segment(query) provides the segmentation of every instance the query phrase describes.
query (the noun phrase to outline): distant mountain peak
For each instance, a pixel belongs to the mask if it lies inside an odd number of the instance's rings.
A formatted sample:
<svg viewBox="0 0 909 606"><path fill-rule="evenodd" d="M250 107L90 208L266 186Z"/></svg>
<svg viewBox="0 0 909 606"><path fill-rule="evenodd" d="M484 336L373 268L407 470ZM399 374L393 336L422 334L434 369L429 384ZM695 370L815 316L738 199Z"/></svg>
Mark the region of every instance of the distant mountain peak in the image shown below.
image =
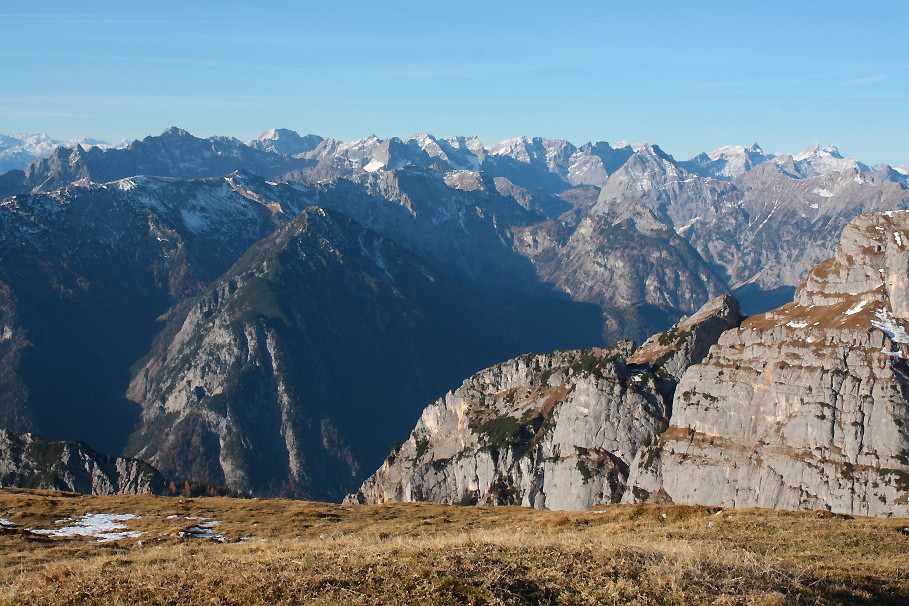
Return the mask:
<svg viewBox="0 0 909 606"><path fill-rule="evenodd" d="M174 126L172 126L167 128L162 132L161 137L192 137L192 135L187 131L181 128Z"/></svg>
<svg viewBox="0 0 909 606"><path fill-rule="evenodd" d="M838 148L834 145L822 146L816 143L809 146L800 152L792 156L797 161L804 160L813 157L831 157L837 159L844 159Z"/></svg>
<svg viewBox="0 0 909 606"><path fill-rule="evenodd" d="M284 138L300 138L300 135L294 130L282 128L278 128L274 129L271 129L264 132L257 138L261 141L268 140L276 140Z"/></svg>

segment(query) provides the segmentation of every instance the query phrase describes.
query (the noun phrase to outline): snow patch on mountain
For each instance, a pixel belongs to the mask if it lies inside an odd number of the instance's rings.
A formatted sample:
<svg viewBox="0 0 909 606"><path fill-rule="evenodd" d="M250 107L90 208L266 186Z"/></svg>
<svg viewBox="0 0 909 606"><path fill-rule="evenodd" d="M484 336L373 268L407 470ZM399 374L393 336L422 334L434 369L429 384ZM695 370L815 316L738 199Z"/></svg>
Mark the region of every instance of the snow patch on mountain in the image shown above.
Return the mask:
<svg viewBox="0 0 909 606"><path fill-rule="evenodd" d="M885 333L893 342L898 343L909 344L909 334L901 324L899 324L890 311L885 309L880 309L875 312L876 320L872 320L871 325Z"/></svg>

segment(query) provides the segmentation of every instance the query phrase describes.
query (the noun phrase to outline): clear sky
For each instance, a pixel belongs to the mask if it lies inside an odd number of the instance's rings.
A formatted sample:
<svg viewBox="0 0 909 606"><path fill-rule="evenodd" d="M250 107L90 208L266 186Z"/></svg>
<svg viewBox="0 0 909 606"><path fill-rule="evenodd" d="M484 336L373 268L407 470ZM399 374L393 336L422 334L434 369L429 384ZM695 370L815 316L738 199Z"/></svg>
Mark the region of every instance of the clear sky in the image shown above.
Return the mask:
<svg viewBox="0 0 909 606"><path fill-rule="evenodd" d="M524 134L568 139L578 144L593 140L657 143L680 160L722 145L759 143L769 152L797 151L812 143L837 144L844 154L872 163L909 164L909 1L886 1L630 2L392 1L272 2L192 1L173 2L1 0L0 5L0 133L46 132L53 137L140 138L176 124L199 136L228 135L249 139L274 126L349 140L371 134L386 137L428 132L438 136L477 135L487 144Z"/></svg>

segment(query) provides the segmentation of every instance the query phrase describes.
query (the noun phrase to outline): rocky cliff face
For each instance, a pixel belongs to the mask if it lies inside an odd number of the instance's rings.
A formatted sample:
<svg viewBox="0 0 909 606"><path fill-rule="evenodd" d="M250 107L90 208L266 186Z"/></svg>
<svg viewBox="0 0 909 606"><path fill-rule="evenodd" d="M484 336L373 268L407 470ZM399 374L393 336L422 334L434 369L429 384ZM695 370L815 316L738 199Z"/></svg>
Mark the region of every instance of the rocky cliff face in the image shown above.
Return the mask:
<svg viewBox="0 0 909 606"><path fill-rule="evenodd" d="M699 361L723 331L739 322L738 306L734 299L726 295L712 301L691 318L685 318L671 330L652 339L636 352L631 341L622 341L609 348L522 356L477 373L444 397L427 406L407 441L394 447L383 466L346 500L361 503L379 503L389 501L432 501L448 503L512 504L555 509L584 509L598 503L617 502L623 493L630 461L641 447L650 443L666 426L676 378L686 366Z"/></svg>
<svg viewBox="0 0 909 606"><path fill-rule="evenodd" d="M46 440L30 434L16 434L0 429L0 486L69 491L95 495L165 493L165 480L153 466L139 460L105 455L97 452L80 442Z"/></svg>
<svg viewBox="0 0 909 606"><path fill-rule="evenodd" d="M840 512L873 515L909 515L909 338L905 329L909 318L909 212L888 212L860 215L846 227L834 256L813 269L796 293L794 302L768 313L747 319L739 328L725 333L703 362L686 370L675 393L671 425L656 444L639 452L631 468L626 501L659 501L743 507L754 506L795 509L825 508Z"/></svg>

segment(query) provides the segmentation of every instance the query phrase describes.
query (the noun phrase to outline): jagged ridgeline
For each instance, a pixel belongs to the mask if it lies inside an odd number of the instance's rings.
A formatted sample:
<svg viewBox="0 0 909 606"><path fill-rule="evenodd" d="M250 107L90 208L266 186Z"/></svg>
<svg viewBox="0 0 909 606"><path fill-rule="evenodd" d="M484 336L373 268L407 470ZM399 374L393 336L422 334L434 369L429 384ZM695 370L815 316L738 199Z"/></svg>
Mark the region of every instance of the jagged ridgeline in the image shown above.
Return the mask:
<svg viewBox="0 0 909 606"><path fill-rule="evenodd" d="M507 503L581 510L603 502L648 501L741 507L804 508L870 515L909 515L909 287L909 211L863 214L847 225L834 257L817 266L800 287L792 304L739 322L738 308L730 298L717 299L664 333L655 336L633 353L629 342L611 348L522 357L480 372L426 409L408 441L394 447L382 467L348 500L352 502L419 501Z"/></svg>
<svg viewBox="0 0 909 606"><path fill-rule="evenodd" d="M16 434L0 429L0 485L34 489L57 490L99 495L122 494L165 494L168 487L164 477L152 466L142 461L106 455L96 452L83 443L71 441L64 442L47 440L30 434Z"/></svg>

